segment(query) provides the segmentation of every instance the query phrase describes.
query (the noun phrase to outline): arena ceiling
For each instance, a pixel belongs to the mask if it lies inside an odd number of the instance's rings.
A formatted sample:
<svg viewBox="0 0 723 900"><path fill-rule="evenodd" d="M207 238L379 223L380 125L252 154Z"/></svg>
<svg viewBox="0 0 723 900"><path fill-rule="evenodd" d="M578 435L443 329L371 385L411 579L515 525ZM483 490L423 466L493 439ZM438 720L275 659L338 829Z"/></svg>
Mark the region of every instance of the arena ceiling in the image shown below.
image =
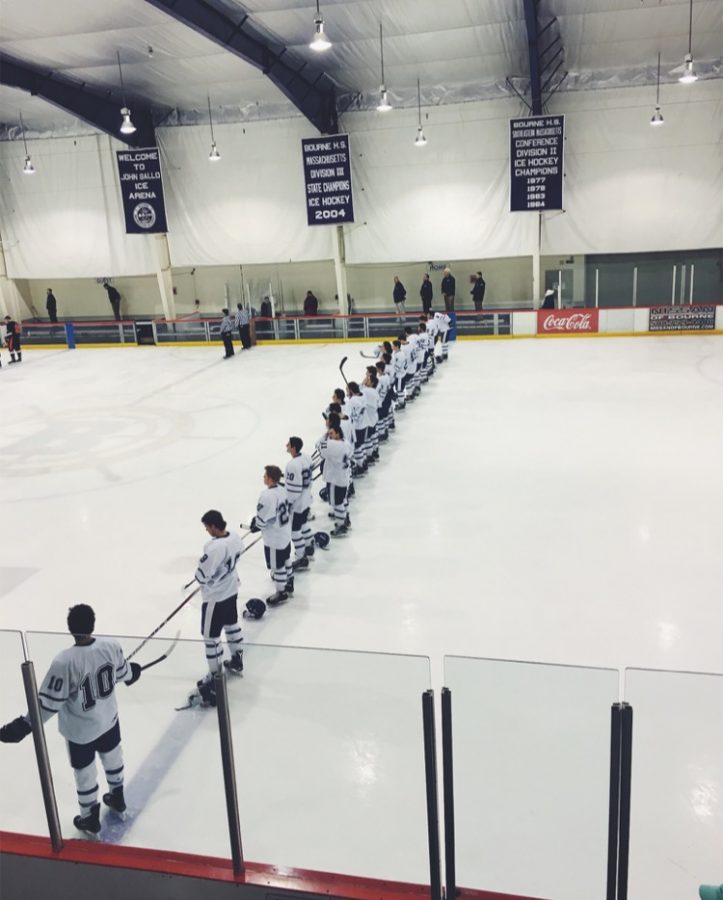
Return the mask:
<svg viewBox="0 0 723 900"><path fill-rule="evenodd" d="M394 106L415 106L419 77L423 103L432 104L507 95L516 90L529 97L530 64L525 12L536 8L541 50L551 42L557 68L547 88L578 89L654 83L658 51L662 59L662 81L673 81L688 49L689 0L500 0L321 0L321 11L332 48L320 55L307 46L314 32L315 0L62 0L3 0L0 12L0 53L48 76L69 80L122 105L116 54L120 53L128 105L147 104L157 125L207 121L207 99L210 95L215 120L235 121L298 114L287 97L262 71L158 6L201 7L245 25L282 60L314 83L323 71L335 91L339 109L374 107L381 81L379 35L380 19L384 26L385 81ZM93 130L43 98L4 84L0 88L0 120L6 137L16 137L20 111L29 134L60 134ZM723 1L693 0L692 52L701 77L722 78Z"/></svg>

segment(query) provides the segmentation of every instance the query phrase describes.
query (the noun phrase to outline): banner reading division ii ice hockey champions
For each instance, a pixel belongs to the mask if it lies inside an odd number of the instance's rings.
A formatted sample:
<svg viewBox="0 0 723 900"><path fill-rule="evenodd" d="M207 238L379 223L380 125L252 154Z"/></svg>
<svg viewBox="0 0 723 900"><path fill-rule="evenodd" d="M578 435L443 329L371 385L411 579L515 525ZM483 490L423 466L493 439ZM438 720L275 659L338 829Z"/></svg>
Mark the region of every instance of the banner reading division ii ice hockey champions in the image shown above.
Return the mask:
<svg viewBox="0 0 723 900"><path fill-rule="evenodd" d="M559 210L563 208L563 162L564 116L536 116L510 120L510 211L536 211Z"/></svg>
<svg viewBox="0 0 723 900"><path fill-rule="evenodd" d="M158 147L147 148L117 151L117 162L125 216L126 234L154 233L167 232L166 217Z"/></svg>
<svg viewBox="0 0 723 900"><path fill-rule="evenodd" d="M302 146L307 214L308 225L341 224L354 221L349 144L349 136L345 134L338 134L311 139L302 139Z"/></svg>

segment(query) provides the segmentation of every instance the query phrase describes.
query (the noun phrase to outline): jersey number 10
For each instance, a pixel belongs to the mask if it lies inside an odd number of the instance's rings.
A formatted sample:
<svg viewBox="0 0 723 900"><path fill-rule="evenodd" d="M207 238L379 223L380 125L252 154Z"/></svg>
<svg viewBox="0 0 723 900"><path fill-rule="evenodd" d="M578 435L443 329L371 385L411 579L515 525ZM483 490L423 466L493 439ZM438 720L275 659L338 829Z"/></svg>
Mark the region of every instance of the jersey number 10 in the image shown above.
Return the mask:
<svg viewBox="0 0 723 900"><path fill-rule="evenodd" d="M87 675L80 684L80 689L83 695L83 710L87 711L95 706L98 699L105 699L114 691L113 667L109 662L97 670L93 679L91 675Z"/></svg>

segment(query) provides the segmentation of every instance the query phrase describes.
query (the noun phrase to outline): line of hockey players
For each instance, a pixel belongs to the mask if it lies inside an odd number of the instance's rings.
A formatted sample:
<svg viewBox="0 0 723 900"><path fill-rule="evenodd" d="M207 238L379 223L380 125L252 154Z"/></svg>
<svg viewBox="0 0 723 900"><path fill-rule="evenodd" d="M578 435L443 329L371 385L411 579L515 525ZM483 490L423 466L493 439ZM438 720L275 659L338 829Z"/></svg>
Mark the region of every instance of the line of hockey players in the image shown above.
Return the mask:
<svg viewBox="0 0 723 900"><path fill-rule="evenodd" d="M275 590L265 601L254 597L246 603L245 617L261 618L267 606L276 607L293 596L295 574L309 569L317 547L326 548L330 543L329 534L311 528L312 483L320 476L325 482L318 496L329 504L333 538L345 537L351 528L349 504L355 493L355 485L379 459L381 446L395 428L395 410L403 409L419 395L422 386L448 356L449 317L444 313L431 313L421 320L416 330L407 327L395 341L382 343L377 349L374 364L367 366L361 382L349 381L345 390L336 388L323 415L325 428L310 455L299 436L290 437L285 448L290 458L283 472L277 465L266 465L263 474L264 487L248 529L253 533L261 532L266 562ZM240 535L229 531L220 512L210 509L201 520L211 538L206 544L194 578L201 586L203 601L202 628L210 674L198 682L196 694L189 697L189 705L215 705L213 674L220 669L224 653L221 637L224 633L231 657L222 663L229 672L240 674L243 670L242 638L236 611L240 582L235 568L245 549Z"/></svg>

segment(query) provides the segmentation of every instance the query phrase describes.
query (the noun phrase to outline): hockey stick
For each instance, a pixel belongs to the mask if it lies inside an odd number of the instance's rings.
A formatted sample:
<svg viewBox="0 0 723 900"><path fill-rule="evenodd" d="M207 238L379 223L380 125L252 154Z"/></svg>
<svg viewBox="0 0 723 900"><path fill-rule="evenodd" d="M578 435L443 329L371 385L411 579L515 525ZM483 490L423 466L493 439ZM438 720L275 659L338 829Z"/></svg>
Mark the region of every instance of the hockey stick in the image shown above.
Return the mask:
<svg viewBox="0 0 723 900"><path fill-rule="evenodd" d="M146 664L141 667L141 672L167 659L175 648L180 637L181 631L179 630L176 634L174 639L167 649L162 655Z"/></svg>
<svg viewBox="0 0 723 900"><path fill-rule="evenodd" d="M184 599L182 603L178 605L170 615L145 638L133 652L126 657L127 660L132 659L179 611L200 591L201 587L200 585Z"/></svg>
<svg viewBox="0 0 723 900"><path fill-rule="evenodd" d="M362 357L366 359L372 359L376 360L378 356L371 354L367 354L360 350L359 352Z"/></svg>
<svg viewBox="0 0 723 900"><path fill-rule="evenodd" d="M348 357L344 356L340 363L339 367L339 371L348 387L349 383L344 373L343 368L344 365L347 361Z"/></svg>

